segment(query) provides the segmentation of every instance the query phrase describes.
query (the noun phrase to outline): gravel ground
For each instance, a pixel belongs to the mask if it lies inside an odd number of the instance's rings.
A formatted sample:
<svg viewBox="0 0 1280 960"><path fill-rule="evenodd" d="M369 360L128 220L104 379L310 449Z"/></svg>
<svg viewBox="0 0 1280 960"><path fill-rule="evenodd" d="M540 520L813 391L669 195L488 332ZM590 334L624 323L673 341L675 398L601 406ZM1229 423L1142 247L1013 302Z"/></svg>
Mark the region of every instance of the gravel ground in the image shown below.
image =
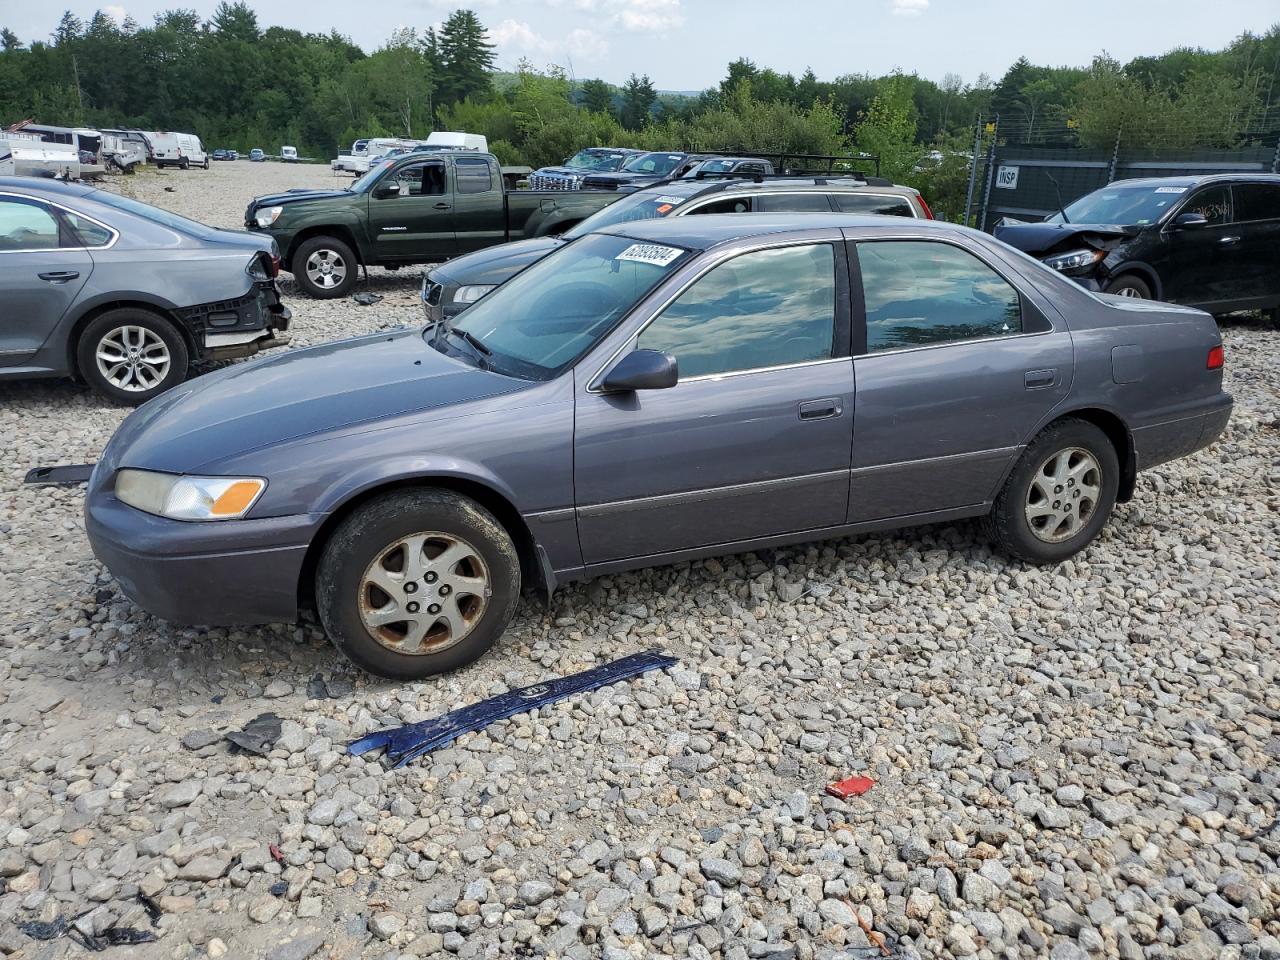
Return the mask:
<svg viewBox="0 0 1280 960"><path fill-rule="evenodd" d="M1229 387L1238 401L1232 425L1215 448L1148 474L1093 547L1057 569L1030 569L992 554L974 524L951 525L673 566L594 581L557 594L552 612L526 602L501 647L473 667L432 682L395 686L349 671L317 631L285 624L242 630L178 628L150 618L124 599L90 552L81 527L81 491L21 486L29 466L93 460L123 415L69 382L10 384L0 390L0 950L34 959L83 955L69 939L30 940L17 924L66 918L85 931L150 926L139 892L159 903L158 943L109 949L123 958L586 957L869 958L869 930L899 957L1214 958L1280 957L1280 685L1277 681L1280 486L1279 335L1243 320L1226 327ZM681 666L502 722L394 774L341 751L350 738L653 646L676 653ZM326 169L243 162L124 181L134 196L222 225L237 226L250 194L331 180ZM418 272L373 274L380 304L320 303L291 296L297 345L415 321ZM221 734L268 710L286 719L269 757L230 752ZM822 795L822 785L858 771L878 781L864 797L843 801Z"/></svg>

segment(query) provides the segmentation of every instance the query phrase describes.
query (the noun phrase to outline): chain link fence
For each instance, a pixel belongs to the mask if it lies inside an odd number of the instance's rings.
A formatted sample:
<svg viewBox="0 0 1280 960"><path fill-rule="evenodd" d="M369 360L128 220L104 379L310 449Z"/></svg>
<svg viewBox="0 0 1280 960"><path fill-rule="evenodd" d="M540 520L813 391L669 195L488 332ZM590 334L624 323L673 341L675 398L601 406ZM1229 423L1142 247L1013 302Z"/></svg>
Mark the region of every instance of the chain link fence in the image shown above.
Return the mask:
<svg viewBox="0 0 1280 960"><path fill-rule="evenodd" d="M1080 197L1116 180L1221 173L1280 173L1280 106L1253 119L1247 132L1232 147L1187 145L1188 139L1212 139L1210 132L1195 131L1189 138L1187 129L1146 130L1140 142L1128 141L1120 129L1109 149L1082 144L1079 130L1069 121L1032 123L1023 118L980 117L976 120L964 221L988 233L1003 216L1035 221L1045 218Z"/></svg>

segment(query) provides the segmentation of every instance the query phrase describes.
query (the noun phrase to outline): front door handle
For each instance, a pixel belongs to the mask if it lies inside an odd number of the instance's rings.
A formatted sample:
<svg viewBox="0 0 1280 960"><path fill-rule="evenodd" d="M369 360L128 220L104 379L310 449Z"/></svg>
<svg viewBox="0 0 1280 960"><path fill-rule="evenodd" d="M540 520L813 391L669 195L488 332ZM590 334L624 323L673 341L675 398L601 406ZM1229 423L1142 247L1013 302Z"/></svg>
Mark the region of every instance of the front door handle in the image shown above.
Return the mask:
<svg viewBox="0 0 1280 960"><path fill-rule="evenodd" d="M1219 243L1221 245L1232 245L1239 242L1241 240L1241 236L1227 236L1220 238Z"/></svg>
<svg viewBox="0 0 1280 960"><path fill-rule="evenodd" d="M837 398L824 398L799 403L799 419L804 420L814 420L841 416L842 411L842 402Z"/></svg>
<svg viewBox="0 0 1280 960"><path fill-rule="evenodd" d="M443 202L439 202L434 205L434 209L441 210L446 210L450 209L450 205Z"/></svg>
<svg viewBox="0 0 1280 960"><path fill-rule="evenodd" d="M57 284L61 284L79 278L79 273L75 271L54 271L38 273L38 277L43 280Z"/></svg>
<svg viewBox="0 0 1280 960"><path fill-rule="evenodd" d="M1057 369L1041 369L1037 370L1027 371L1024 375L1024 384L1027 389L1038 389L1053 386L1057 378Z"/></svg>

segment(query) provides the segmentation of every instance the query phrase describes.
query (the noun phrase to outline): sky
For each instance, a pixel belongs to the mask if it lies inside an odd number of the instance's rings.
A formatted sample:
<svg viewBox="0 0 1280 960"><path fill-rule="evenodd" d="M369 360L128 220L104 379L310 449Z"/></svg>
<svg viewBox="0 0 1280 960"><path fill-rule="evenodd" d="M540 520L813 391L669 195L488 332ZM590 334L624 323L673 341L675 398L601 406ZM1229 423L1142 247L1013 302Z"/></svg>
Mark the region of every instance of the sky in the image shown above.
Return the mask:
<svg viewBox="0 0 1280 960"><path fill-rule="evenodd" d="M1182 46L1222 47L1245 30L1261 33L1280 20L1277 0L1218 0L1207 9L1202 0L935 0L504 0L278 0L250 0L262 26L280 25L310 32L340 31L370 52L380 46L398 26L431 27L460 5L475 10L497 44L498 66L511 69L523 57L540 67L557 62L579 79L598 77L620 85L631 73L648 74L661 90L698 90L718 84L730 61L745 55L760 65L799 75L809 66L824 80L848 73L882 74L896 68L938 81L951 72L972 83L984 71L997 80L1020 54L1045 65L1085 65L1102 50L1122 61ZM158 11L182 6L209 17L218 0L123 0L105 5L69 0L0 0L0 25L10 27L24 42L48 38L64 8L87 20L99 6L121 20L126 13L146 25Z"/></svg>

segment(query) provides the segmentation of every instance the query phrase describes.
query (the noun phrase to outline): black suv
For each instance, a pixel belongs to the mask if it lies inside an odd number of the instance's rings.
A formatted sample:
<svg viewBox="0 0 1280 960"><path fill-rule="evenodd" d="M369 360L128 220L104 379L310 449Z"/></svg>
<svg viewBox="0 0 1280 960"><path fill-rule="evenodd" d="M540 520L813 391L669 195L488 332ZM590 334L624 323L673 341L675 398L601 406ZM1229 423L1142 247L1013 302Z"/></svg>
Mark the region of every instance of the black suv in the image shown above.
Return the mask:
<svg viewBox="0 0 1280 960"><path fill-rule="evenodd" d="M666 217L720 213L751 213L842 212L932 219L932 214L918 191L880 178L846 175L725 178L719 175L712 179L672 179L625 196L557 236L546 236L506 243L459 257L432 269L424 278L421 294L428 321L452 318L504 281L561 246L595 230L618 223Z"/></svg>
<svg viewBox="0 0 1280 960"><path fill-rule="evenodd" d="M1162 300L1196 307L1218 314L1247 309L1277 310L1280 306L1280 175L1240 174L1121 180L1080 198L1040 224L1005 220L995 228L995 236L1094 290L1129 297Z"/></svg>

